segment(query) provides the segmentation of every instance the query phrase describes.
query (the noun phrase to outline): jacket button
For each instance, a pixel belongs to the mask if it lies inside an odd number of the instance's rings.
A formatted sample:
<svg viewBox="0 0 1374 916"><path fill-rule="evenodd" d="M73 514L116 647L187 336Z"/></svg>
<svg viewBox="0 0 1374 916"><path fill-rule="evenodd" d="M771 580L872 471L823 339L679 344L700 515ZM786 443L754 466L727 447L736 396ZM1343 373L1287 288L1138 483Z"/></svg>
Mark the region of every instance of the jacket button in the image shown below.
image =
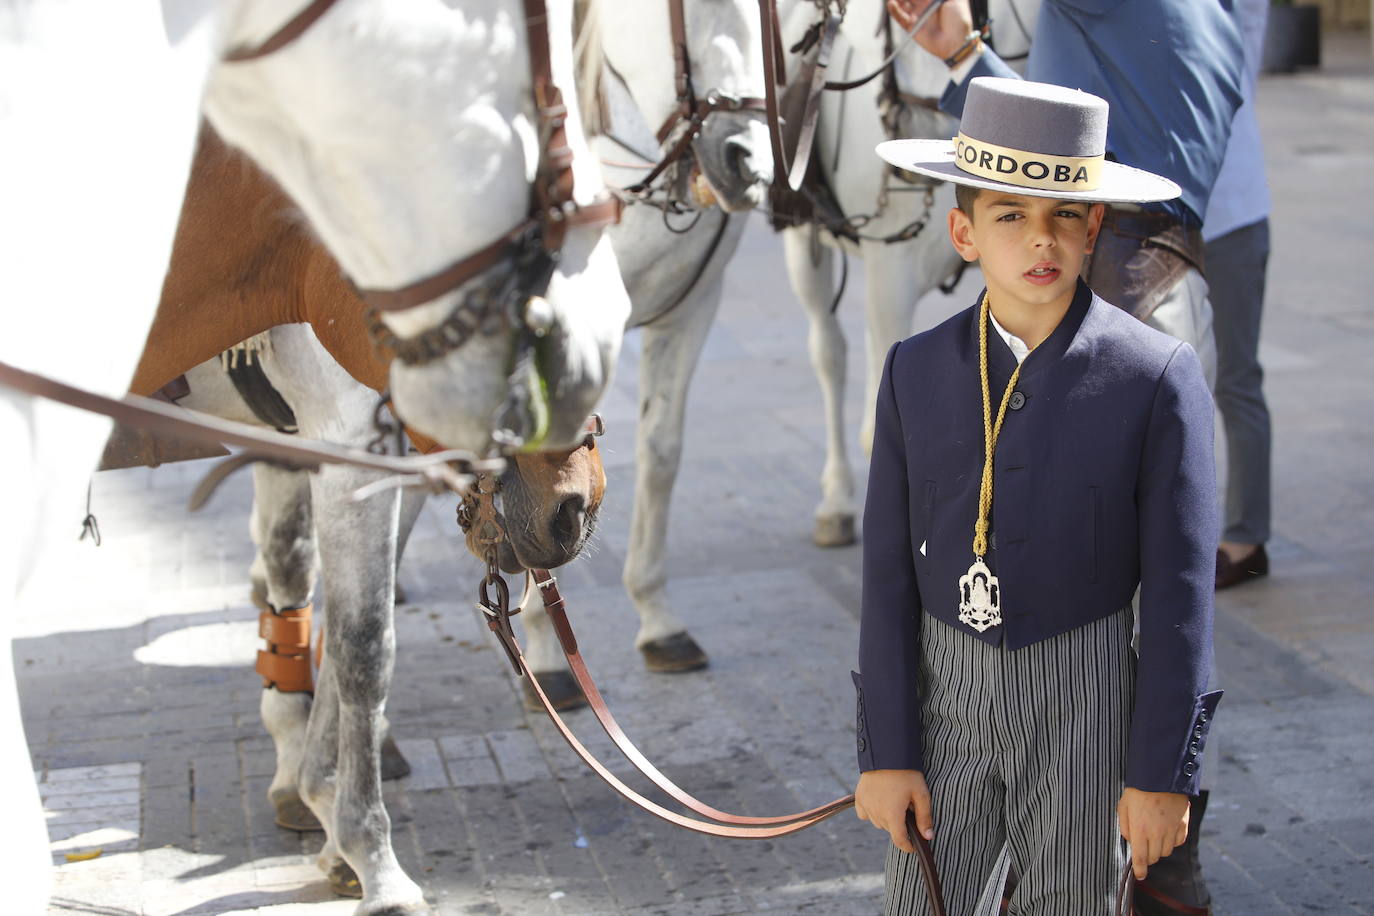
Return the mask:
<svg viewBox="0 0 1374 916"><path fill-rule="evenodd" d="M857 741L857 748L859 752L865 751L866 747L866 742L863 737L859 737Z"/></svg>
<svg viewBox="0 0 1374 916"><path fill-rule="evenodd" d="M1200 746L1199 741L1195 740L1189 744L1189 754L1192 756L1197 756L1200 752Z"/></svg>
<svg viewBox="0 0 1374 916"><path fill-rule="evenodd" d="M1011 395L1008 406L1013 410L1019 410L1024 407L1026 400L1025 394L1019 390L1015 390Z"/></svg>
<svg viewBox="0 0 1374 916"><path fill-rule="evenodd" d="M1193 761L1189 761L1183 765L1182 770L1185 776L1191 776L1196 772L1197 766Z"/></svg>

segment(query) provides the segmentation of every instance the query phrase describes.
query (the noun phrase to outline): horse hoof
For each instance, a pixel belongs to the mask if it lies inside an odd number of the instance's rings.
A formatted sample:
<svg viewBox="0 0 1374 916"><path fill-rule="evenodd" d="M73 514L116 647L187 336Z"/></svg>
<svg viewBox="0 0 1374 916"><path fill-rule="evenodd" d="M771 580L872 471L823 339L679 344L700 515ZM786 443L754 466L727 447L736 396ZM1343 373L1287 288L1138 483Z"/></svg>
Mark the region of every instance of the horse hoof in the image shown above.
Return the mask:
<svg viewBox="0 0 1374 916"><path fill-rule="evenodd" d="M380 752L380 771L381 779L386 780L400 779L410 774L411 768L408 762L390 735L384 739Z"/></svg>
<svg viewBox="0 0 1374 916"><path fill-rule="evenodd" d="M643 644L640 648L646 668L650 671L664 673L675 673L686 672L705 668L709 662L707 655L691 636L684 631Z"/></svg>
<svg viewBox="0 0 1374 916"><path fill-rule="evenodd" d="M564 711L583 707L587 705L587 700L572 675L566 671L559 670L547 672L535 672L536 679L555 710ZM535 712L543 711L544 707L528 681L521 679L524 708Z"/></svg>
<svg viewBox="0 0 1374 916"><path fill-rule="evenodd" d="M298 832L310 832L321 831L323 827L309 807L295 793L278 799L272 799L275 810L275 823L280 827Z"/></svg>
<svg viewBox="0 0 1374 916"><path fill-rule="evenodd" d="M852 545L856 542L855 517L851 514L842 514L829 516L820 516L816 518L813 534L813 542L820 547L838 547Z"/></svg>
<svg viewBox="0 0 1374 916"><path fill-rule="evenodd" d="M336 895L353 898L360 898L364 895L361 883L352 867L342 860L332 866L329 871L327 877L332 890Z"/></svg>

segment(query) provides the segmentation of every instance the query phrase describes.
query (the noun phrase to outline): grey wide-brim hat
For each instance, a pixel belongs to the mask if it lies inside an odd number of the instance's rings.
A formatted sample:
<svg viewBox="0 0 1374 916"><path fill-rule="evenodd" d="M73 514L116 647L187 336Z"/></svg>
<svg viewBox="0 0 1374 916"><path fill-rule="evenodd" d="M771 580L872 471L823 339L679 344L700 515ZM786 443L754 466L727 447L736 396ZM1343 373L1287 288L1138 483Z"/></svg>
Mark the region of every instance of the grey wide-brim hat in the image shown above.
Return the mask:
<svg viewBox="0 0 1374 916"><path fill-rule="evenodd" d="M1167 177L1105 160L1108 102L1093 94L1049 84L1006 78L978 77L970 82L958 135L952 140L900 139L877 144L876 154L893 165L934 178L973 187L1041 197L1111 203L1164 201L1181 196L1181 188Z"/></svg>

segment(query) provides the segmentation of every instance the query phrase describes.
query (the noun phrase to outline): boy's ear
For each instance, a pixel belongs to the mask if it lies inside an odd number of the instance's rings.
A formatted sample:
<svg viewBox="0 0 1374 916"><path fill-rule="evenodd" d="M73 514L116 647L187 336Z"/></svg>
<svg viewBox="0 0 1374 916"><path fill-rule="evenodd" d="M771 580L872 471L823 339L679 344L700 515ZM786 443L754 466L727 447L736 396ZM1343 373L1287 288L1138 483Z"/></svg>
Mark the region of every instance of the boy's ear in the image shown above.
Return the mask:
<svg viewBox="0 0 1374 916"><path fill-rule="evenodd" d="M972 237L972 221L967 213L957 206L949 211L947 219L949 234L953 245L963 260L971 263L977 261L979 256L977 248Z"/></svg>
<svg viewBox="0 0 1374 916"><path fill-rule="evenodd" d="M1090 208L1088 215L1088 227L1085 254L1089 254L1093 252L1105 213L1105 203L1093 203Z"/></svg>

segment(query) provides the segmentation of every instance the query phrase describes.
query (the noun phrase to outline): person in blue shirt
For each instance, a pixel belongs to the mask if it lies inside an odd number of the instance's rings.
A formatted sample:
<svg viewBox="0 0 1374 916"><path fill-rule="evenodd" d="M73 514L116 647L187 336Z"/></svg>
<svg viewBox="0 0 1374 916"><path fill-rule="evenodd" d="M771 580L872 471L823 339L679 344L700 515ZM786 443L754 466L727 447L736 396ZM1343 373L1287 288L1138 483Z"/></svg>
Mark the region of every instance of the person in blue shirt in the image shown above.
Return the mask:
<svg viewBox="0 0 1374 916"><path fill-rule="evenodd" d="M893 916L928 913L904 824L908 809L932 847L950 914L969 915L998 880L997 864L1005 853L1019 879L1008 910L1017 916L1106 916L1126 862L1123 837L1137 878L1186 840L1203 750L1221 692L1208 690L1217 514L1213 458L1213 404L1194 348L1144 325L1095 295L1078 274L1097 240L1106 203L1151 203L1178 198L1180 186L1155 174L1107 161L1108 104L1094 95L1043 83L975 77L955 141L897 140L879 145L878 154L895 166L956 184L957 207L947 216L951 241L965 260L979 262L987 287L973 307L889 350L881 380L865 513L858 695L856 812L890 835L886 911ZM1139 659L1132 647L1133 595L1139 590Z"/></svg>

